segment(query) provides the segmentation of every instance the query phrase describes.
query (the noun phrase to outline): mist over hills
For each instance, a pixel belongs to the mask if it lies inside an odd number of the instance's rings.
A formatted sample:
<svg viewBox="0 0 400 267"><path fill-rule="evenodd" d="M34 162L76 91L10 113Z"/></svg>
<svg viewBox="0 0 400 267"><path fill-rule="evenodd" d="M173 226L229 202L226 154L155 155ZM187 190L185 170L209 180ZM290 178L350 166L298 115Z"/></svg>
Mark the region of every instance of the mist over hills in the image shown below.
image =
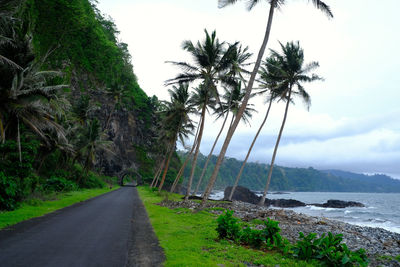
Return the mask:
<svg viewBox="0 0 400 267"><path fill-rule="evenodd" d="M318 170L311 167L307 168L292 168L280 166L275 166L273 172L270 187L270 191L289 191L322 192L366 192L389 193L400 193L400 181L385 175L380 174L370 175L358 174L350 172L338 170ZM255 191L263 191L267 176L269 165L252 162L248 162L245 168L239 184ZM219 176L216 182L215 189L222 189L233 184L243 162L234 158L226 158L220 170ZM207 157L201 154L199 154L193 185L197 185L200 176ZM205 188L207 181L207 177L210 177L216 162L217 157L213 155L208 166L206 171L205 180L201 183L200 190ZM185 167L183 187L186 184L190 173L191 165L190 163ZM180 151L178 153L182 160L186 157L186 153Z"/></svg>

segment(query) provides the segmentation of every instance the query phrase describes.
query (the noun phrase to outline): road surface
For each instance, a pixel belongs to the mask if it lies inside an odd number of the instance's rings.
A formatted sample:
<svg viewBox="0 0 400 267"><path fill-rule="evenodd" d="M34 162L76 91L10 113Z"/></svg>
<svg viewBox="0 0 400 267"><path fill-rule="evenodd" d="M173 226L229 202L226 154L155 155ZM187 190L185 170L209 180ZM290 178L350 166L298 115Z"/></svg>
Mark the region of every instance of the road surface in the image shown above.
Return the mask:
<svg viewBox="0 0 400 267"><path fill-rule="evenodd" d="M164 254L153 231L146 212L135 187L124 187L82 203L77 204L42 217L30 220L0 231L0 266L36 266L40 267L49 266L53 267L74 266L160 266L164 260Z"/></svg>

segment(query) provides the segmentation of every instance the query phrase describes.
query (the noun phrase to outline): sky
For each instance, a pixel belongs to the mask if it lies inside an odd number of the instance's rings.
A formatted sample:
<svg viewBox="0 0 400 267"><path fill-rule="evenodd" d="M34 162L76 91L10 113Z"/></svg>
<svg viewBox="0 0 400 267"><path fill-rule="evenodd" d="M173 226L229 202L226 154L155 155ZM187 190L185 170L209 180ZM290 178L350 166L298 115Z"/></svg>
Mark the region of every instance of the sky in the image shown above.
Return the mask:
<svg viewBox="0 0 400 267"><path fill-rule="evenodd" d="M285 6L275 13L268 49L279 50L279 42L298 41L304 50L306 62L318 61L320 66L315 72L325 80L304 86L311 96L312 103L309 112L300 99L295 99L295 105L290 105L288 117L276 160L276 164L289 167L313 167L317 169L338 169L366 174L381 173L400 178L400 64L400 56L398 48L400 41L398 12L400 5L399 0L386 0L381 3L371 0L324 0L332 9L335 18L329 19L306 0L287 0ZM204 29L210 31L216 30L219 40L231 43L239 41L253 53L252 62L254 62L264 35L269 9L268 1L263 1L251 11L247 11L244 0L235 5L219 9L217 0L99 0L98 7L102 12L112 17L120 32L119 39L129 45L134 71L141 87L149 96L156 95L159 99L168 100L169 96L163 81L176 76L180 70L166 61L191 61L190 55L181 48L183 40L199 41L204 39ZM258 139L249 161L269 163L283 116L284 104L273 104L268 121ZM258 112L252 116L251 125L239 124L226 155L242 160L267 110L263 97L250 100ZM204 154L208 154L222 123L207 115L204 136L200 150ZM214 153L218 153L223 141L221 139Z"/></svg>

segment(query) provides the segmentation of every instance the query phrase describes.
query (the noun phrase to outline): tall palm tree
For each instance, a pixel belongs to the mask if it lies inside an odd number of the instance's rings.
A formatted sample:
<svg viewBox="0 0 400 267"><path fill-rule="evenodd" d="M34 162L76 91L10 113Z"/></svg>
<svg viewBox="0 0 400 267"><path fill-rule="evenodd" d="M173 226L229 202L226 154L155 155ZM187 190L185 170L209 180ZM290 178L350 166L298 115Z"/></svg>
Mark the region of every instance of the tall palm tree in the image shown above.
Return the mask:
<svg viewBox="0 0 400 267"><path fill-rule="evenodd" d="M226 83L230 84L230 87L236 88L238 81L246 85L246 78L243 76L250 73L244 68L250 65L248 61L252 55L252 54L248 52L248 46L242 49L242 45L240 43L236 43L230 46L234 48L232 51L231 56L231 60L232 64L229 71L225 76L225 81L231 81ZM218 111L223 112L218 115L218 118L223 116L223 114L226 114L222 125L218 134L214 141L213 145L208 155L198 182L195 190L192 195L196 194L207 169L208 165L217 143L225 127L227 120L229 116L229 112L225 112L225 110L221 109ZM230 97L228 101L228 106L231 106L231 102L233 94L230 94Z"/></svg>
<svg viewBox="0 0 400 267"><path fill-rule="evenodd" d="M323 79L315 74L307 75L319 66L318 62L313 62L306 64L304 62L304 53L298 42L288 42L286 45L280 44L282 51L282 55L275 50L271 50L271 56L272 60L267 65L267 72L268 80L275 81L276 83L276 88L280 93L280 99L286 102L285 112L272 157L268 174L267 181L262 197L258 205L264 205L265 200L268 190L271 178L277 151L286 121L289 107L293 96L300 96L308 108L311 103L310 97L301 84L305 82L311 82Z"/></svg>
<svg viewBox="0 0 400 267"><path fill-rule="evenodd" d="M244 170L244 168L250 155L256 141L259 135L265 124L269 114L273 100L277 98L280 93L276 87L276 81L270 80L268 76L268 72L266 69L267 66L271 64L274 59L269 57L266 62L264 62L265 67L261 67L259 72L260 78L258 81L260 83L260 87L261 91L260 91L255 94L259 95L267 93L268 94L267 98L268 106L266 113L262 122L259 127L246 155L235 181L228 198L228 200L232 200L233 195L237 187L239 181Z"/></svg>
<svg viewBox="0 0 400 267"><path fill-rule="evenodd" d="M231 75L226 75L233 70L233 59L237 52L237 43L233 44L227 46L225 43L221 43L217 37L214 30L211 35L205 29L206 39L202 42L199 41L195 44L188 40L183 42L183 49L190 53L193 59L194 64L183 62L169 62L181 68L184 71L174 78L166 81L166 85L185 82L189 83L197 81L200 81L204 96L216 98L219 103L220 101L217 87L217 83L221 82L228 84L232 82ZM197 155L201 142L202 128L198 135L195 139L192 146L196 151L193 159L193 163L197 162ZM201 110L201 124L197 127L204 128L205 111ZM193 177L194 169L197 164L192 164L192 169L190 177ZM183 171L182 169L176 178L178 180ZM192 179L189 179L189 185L188 190L190 190ZM190 157L188 156L184 164L185 166ZM240 60L246 60L246 58L242 58Z"/></svg>
<svg viewBox="0 0 400 267"><path fill-rule="evenodd" d="M204 84L202 84L195 89L195 93L192 96L190 100L192 106L197 108L200 112L201 122L196 142L196 147L192 162L192 166L191 168L190 175L187 186L187 190L185 196L185 200L188 200L190 193L193 179L197 162L197 159L200 149L201 142L203 134L205 121L206 111L208 111L208 107L214 108L216 101L212 94L211 95L212 91Z"/></svg>
<svg viewBox="0 0 400 267"><path fill-rule="evenodd" d="M248 83L246 89L246 94L241 107L238 112L238 114L227 134L219 155L213 172L211 176L204 195L203 196L202 205L204 205L208 198L210 194L215 182L220 168L233 135L239 123L241 117L244 111L250 97L254 82L260 66L269 38L270 33L271 31L274 12L276 8L286 3L286 0L268 0L270 7L267 26L263 41L260 49L252 72ZM320 10L325 13L329 17L333 17L332 13L329 6L320 0L311 0L316 8ZM231 4L235 4L238 0L219 0L219 7L224 7ZM258 0L247 0L248 4L248 9L250 10L257 4L262 1Z"/></svg>
<svg viewBox="0 0 400 267"><path fill-rule="evenodd" d="M166 107L163 113L163 139L167 142L168 146L168 154L163 173L159 187L159 192L160 192L164 184L170 161L170 160L175 149L176 141L179 139L183 144L185 139L189 136L194 128L193 123L188 114L195 112L193 108L190 104L189 99L190 99L189 94L188 84L184 83L179 85L179 87L173 86L173 90L169 90L171 101L165 103Z"/></svg>

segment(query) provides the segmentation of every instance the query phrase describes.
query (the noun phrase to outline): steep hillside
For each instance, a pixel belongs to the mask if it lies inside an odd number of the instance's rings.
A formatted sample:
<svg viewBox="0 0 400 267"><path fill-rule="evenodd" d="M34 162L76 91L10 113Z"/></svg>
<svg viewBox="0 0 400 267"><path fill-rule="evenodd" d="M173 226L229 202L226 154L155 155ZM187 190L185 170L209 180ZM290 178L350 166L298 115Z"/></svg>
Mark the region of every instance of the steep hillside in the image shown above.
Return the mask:
<svg viewBox="0 0 400 267"><path fill-rule="evenodd" d="M158 157L158 146L156 142L154 126L158 119L154 111L155 103L159 100L155 97L149 98L139 85L132 67L131 58L126 44L118 40L118 31L112 19L102 15L95 5L95 1L83 0L30 0L26 3L32 30L34 50L38 58L46 58L47 68L62 70L66 74L65 83L70 84L68 92L72 108L82 113L82 121L96 118L100 122L102 130L107 136L108 140L112 142L112 150L103 150L96 164L97 168L108 175L117 175L121 170L132 169L138 170L146 178L151 177L155 161Z"/></svg>

